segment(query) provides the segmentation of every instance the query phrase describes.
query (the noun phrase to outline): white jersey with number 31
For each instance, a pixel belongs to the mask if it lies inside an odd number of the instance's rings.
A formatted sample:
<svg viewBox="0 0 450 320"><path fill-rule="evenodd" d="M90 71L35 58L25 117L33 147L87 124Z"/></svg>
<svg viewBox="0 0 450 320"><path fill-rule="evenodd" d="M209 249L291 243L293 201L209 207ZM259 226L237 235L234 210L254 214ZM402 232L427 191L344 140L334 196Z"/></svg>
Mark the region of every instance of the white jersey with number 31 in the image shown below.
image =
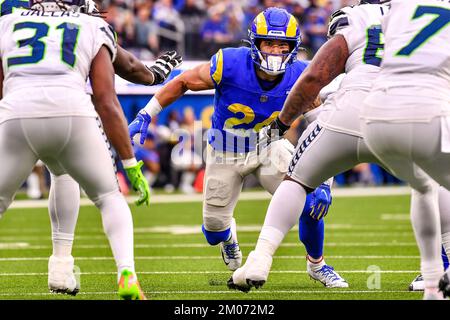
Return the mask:
<svg viewBox="0 0 450 320"><path fill-rule="evenodd" d="M63 11L48 12L33 10L17 10L12 14L0 18L0 29L2 33L0 40L0 51L4 76L3 87L3 98L0 102L0 123L9 119L61 116L95 116L96 114L89 95L86 92L86 82L88 78L92 61L100 49L104 45L108 48L114 60L117 49L114 33L103 19L73 12Z"/></svg>
<svg viewBox="0 0 450 320"><path fill-rule="evenodd" d="M379 78L377 80L374 87L386 86L391 87L402 86L415 86L423 88L423 90L415 90L414 95L438 97L450 100L450 0L392 0L390 12L385 18L382 25L385 41L385 51Z"/></svg>

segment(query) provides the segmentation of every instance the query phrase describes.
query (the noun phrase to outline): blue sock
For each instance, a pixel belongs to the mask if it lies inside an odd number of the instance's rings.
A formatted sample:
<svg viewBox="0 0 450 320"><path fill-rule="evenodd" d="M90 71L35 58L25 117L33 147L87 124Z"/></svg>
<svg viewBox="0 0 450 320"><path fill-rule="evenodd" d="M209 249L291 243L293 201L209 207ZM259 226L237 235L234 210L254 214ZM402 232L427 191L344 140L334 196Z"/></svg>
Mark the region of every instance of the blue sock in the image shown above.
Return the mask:
<svg viewBox="0 0 450 320"><path fill-rule="evenodd" d="M443 247L442 248L442 258L444 266L444 270L448 270L447 269L449 266L449 260L447 256Z"/></svg>
<svg viewBox="0 0 450 320"><path fill-rule="evenodd" d="M230 238L231 232L230 228L227 229L223 231L215 232L206 230L202 224L202 231L207 241L210 245L216 245L220 243L221 242L226 241Z"/></svg>
<svg viewBox="0 0 450 320"><path fill-rule="evenodd" d="M309 216L307 213L303 213L299 220L299 239L304 245L309 256L315 259L319 259L323 255L324 239L324 220L322 219L318 221Z"/></svg>

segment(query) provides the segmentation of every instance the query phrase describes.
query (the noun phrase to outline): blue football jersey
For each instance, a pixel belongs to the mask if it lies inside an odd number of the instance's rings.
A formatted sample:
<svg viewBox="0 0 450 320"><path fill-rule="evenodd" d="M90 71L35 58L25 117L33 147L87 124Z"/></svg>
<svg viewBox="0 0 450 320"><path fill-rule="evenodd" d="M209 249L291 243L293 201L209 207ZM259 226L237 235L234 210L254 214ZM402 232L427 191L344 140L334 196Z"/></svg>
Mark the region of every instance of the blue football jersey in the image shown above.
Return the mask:
<svg viewBox="0 0 450 320"><path fill-rule="evenodd" d="M11 13L15 10L13 9L25 8L29 8L29 1L27 0L0 0L0 15L3 16Z"/></svg>
<svg viewBox="0 0 450 320"><path fill-rule="evenodd" d="M307 66L307 62L301 61L296 61L285 71L280 82L273 88L265 91L258 80L249 48L242 47L240 48L228 48L219 50L211 59L210 74L215 85L214 110L212 117L212 127L208 133L208 143L216 150L239 153L253 151L256 143L256 132L273 121L281 110L289 92L297 79Z"/></svg>

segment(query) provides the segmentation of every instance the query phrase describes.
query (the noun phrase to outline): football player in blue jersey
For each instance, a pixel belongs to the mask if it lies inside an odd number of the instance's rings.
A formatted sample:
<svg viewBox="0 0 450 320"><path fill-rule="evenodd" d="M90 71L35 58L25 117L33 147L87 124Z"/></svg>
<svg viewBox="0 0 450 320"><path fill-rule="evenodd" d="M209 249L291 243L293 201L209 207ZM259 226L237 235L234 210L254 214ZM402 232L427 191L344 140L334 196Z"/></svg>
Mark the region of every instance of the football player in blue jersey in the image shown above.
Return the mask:
<svg viewBox="0 0 450 320"><path fill-rule="evenodd" d="M78 183L67 174L57 176L51 175L51 185L49 197L49 211L52 228L52 236L53 252L49 262L48 282L49 288L52 292L64 293L74 295L79 291L79 284L73 272L74 259L71 254L75 228L77 220L80 197L80 189ZM116 58L113 64L116 74L131 82L147 85L156 85L165 81L172 70L181 64L182 58L174 51L168 52L159 57L155 64L149 67L144 64L132 54L118 46ZM138 189L140 194L139 205L149 200L149 189L145 177L136 175L143 164L139 163L135 166L126 169L134 176L130 177L133 182L133 188ZM28 9L31 3L27 0L0 0L0 12L1 16L13 13L17 9ZM100 15L97 5L100 1L86 0L80 2L79 11L86 14Z"/></svg>
<svg viewBox="0 0 450 320"><path fill-rule="evenodd" d="M257 15L249 31L251 48L246 47L221 49L211 59L210 63L205 63L183 73L165 85L139 113L134 121L129 125L130 137L140 134L140 144L144 142L148 125L153 117L184 94L188 90L197 91L211 89L215 89L214 104L214 112L212 116L212 127L208 132L208 140L203 207L203 221L202 230L209 245L219 245L224 262L231 271L241 267L242 255L237 239L236 224L233 213L246 176L252 173L256 176L264 189L273 194L286 174L294 146L285 139L281 139L259 153L257 146L257 132L276 118L296 80L309 64L295 59L301 42L300 28L295 18L284 9L269 8ZM322 218L327 214L331 201L330 184L324 183L311 193L307 200L301 216L299 231L307 252L307 271L312 278L321 281L326 287L348 287L347 282L335 271L325 264L323 257L324 223ZM287 129L279 122L281 129Z"/></svg>

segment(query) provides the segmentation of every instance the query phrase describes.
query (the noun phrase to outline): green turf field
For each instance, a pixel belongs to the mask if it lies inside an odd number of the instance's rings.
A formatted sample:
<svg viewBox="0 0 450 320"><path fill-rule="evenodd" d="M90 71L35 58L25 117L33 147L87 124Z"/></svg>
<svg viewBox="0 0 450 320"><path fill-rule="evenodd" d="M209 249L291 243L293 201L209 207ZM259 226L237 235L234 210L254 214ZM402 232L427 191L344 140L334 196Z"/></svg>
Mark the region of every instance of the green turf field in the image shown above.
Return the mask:
<svg viewBox="0 0 450 320"><path fill-rule="evenodd" d="M418 272L419 258L409 219L409 196L371 196L373 197L334 198L332 208L326 220L325 258L349 283L350 287L346 289L327 289L318 282L311 281L306 273L305 249L298 241L297 229L292 230L277 253L268 282L260 289L247 294L227 289L226 282L231 274L224 266L218 248L208 246L200 232L201 218L201 202L154 204L147 208L132 207L134 218L136 267L141 284L148 298L155 300L174 299L421 299L421 293L408 292L408 285ZM0 299L117 299L115 282L116 278L115 266L107 240L102 231L100 213L93 207L85 206L81 208L74 246L75 264L81 269L81 292L75 297L50 294L47 288L47 264L51 249L49 217L46 209L10 209L0 221ZM268 201L240 201L235 214L238 225L239 240L244 257L254 248L258 233L258 227L262 224Z"/></svg>

